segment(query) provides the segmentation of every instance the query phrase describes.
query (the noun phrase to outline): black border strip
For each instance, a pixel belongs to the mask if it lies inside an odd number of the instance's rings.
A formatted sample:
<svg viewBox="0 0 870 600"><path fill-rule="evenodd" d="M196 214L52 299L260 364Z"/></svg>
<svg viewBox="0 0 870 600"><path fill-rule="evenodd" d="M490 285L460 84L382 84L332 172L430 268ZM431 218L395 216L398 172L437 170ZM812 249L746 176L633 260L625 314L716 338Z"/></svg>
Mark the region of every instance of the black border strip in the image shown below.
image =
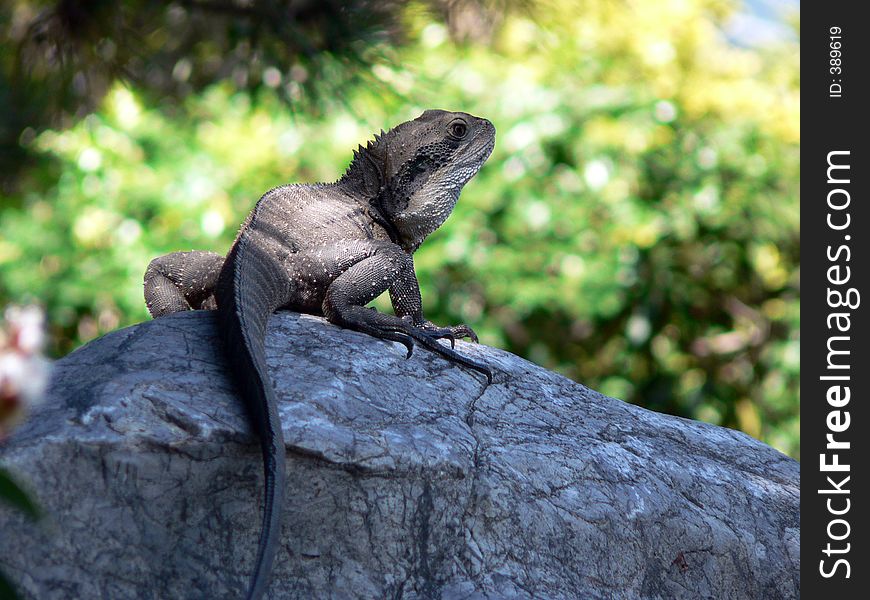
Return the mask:
<svg viewBox="0 0 870 600"><path fill-rule="evenodd" d="M802 83L802 138L801 193L802 246L801 493L801 585L804 598L865 599L870 592L870 572L868 523L870 476L868 469L870 418L867 407L870 402L870 330L870 288L865 284L870 258L870 197L868 193L870 133L870 99L867 93L870 25L857 14L863 2L807 2L802 8L802 21L808 23L808 37L801 47ZM848 465L848 470L822 470L822 455L826 464ZM828 434L835 443L828 448Z"/></svg>

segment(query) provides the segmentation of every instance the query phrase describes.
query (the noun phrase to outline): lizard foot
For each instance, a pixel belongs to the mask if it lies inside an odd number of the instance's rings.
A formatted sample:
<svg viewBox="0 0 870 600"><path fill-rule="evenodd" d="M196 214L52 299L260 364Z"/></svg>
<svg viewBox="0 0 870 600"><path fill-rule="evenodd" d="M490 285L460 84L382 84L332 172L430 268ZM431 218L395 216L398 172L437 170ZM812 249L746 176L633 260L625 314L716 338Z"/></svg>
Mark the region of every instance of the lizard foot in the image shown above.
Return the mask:
<svg viewBox="0 0 870 600"><path fill-rule="evenodd" d="M407 350L406 358L411 358L415 343L454 362L479 372L486 376L488 383L492 383L492 371L484 364L464 356L454 350L455 338L469 337L477 342L477 337L468 325L460 325L452 327L438 327L426 321L421 327L411 324L410 319L404 318L397 322L385 323L370 323L363 322L343 323L343 325L378 338L403 344ZM436 341L440 339L449 339L451 343L450 348Z"/></svg>
<svg viewBox="0 0 870 600"><path fill-rule="evenodd" d="M430 328L425 326L421 327L410 326L403 332L422 346L445 357L449 360L477 371L485 375L488 383L492 383L492 372L486 365L464 356L454 350L456 338L470 337L477 342L477 337L471 329L465 325L443 328L439 327ZM439 339L449 339L451 344L449 348L437 341ZM409 348L408 358L411 354Z"/></svg>
<svg viewBox="0 0 870 600"><path fill-rule="evenodd" d="M406 315L401 318L376 312L360 306L349 306L338 309L325 302L324 313L328 320L334 324L361 332L378 338L403 344L407 350L407 358L411 357L416 344L436 353L453 362L479 372L486 376L488 384L493 380L492 370L484 364L462 355L455 351L455 339L468 337L475 341L478 339L473 330L465 324L449 327L440 327L424 319L416 325L410 316ZM450 339L450 346L439 343L438 339Z"/></svg>

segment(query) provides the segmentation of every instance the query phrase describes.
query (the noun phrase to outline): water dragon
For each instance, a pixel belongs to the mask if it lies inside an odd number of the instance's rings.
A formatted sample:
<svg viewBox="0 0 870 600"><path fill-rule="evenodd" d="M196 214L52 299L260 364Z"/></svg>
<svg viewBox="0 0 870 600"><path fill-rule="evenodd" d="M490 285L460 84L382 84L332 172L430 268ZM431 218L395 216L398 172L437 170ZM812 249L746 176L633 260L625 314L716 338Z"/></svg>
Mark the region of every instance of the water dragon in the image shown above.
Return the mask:
<svg viewBox="0 0 870 600"><path fill-rule="evenodd" d="M492 379L490 368L455 351L454 339L468 337L477 342L476 333L465 324L441 328L425 319L412 255L426 238L449 217L465 184L478 172L493 150L496 130L488 120L460 112L427 110L419 117L374 136L373 140L357 149L345 174L334 183L292 184L276 187L263 195L243 223L227 255L201 251L177 252L154 259L147 268L144 285L147 307L154 318L186 310L213 309L229 366L250 416L252 428L260 440L265 472L265 494L262 526L255 564L247 593L249 600L260 598L266 590L278 540L285 485L285 449L275 393L267 372L264 342L268 318L275 310L286 309L325 316L330 323L404 345L410 358L415 343ZM381 313L366 307L370 301L388 290L395 315Z"/></svg>

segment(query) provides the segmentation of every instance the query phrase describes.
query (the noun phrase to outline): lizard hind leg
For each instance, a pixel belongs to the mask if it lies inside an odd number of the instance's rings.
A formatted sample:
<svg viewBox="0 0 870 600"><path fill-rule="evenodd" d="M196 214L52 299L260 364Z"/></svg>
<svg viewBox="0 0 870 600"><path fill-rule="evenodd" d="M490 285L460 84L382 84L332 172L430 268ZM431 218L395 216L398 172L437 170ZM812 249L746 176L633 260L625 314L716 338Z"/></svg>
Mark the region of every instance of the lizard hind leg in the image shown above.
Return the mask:
<svg viewBox="0 0 870 600"><path fill-rule="evenodd" d="M214 293L218 277L226 257L215 253L199 251L173 253L159 257L151 261L144 276L144 293L147 307L153 318L187 310L216 309Z"/></svg>

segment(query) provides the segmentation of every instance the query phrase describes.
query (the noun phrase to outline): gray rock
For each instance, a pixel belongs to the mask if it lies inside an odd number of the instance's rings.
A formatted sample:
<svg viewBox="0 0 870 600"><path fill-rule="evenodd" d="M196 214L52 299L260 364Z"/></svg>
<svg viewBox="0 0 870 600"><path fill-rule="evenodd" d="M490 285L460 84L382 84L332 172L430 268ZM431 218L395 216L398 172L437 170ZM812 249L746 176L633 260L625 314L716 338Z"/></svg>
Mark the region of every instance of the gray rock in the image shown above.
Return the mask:
<svg viewBox="0 0 870 600"><path fill-rule="evenodd" d="M482 377L420 349L407 361L402 348L333 326L316 317L282 313L272 318L267 345L271 372L279 392L288 456L288 500L271 589L271 598L646 598L799 598L799 463L739 432L651 412L602 395L504 351L462 342L458 349L495 367L495 382L486 388ZM248 430L243 409L224 371L212 314L193 311L137 325L98 339L57 362L47 401L0 451L0 461L27 483L50 516L50 524L34 525L7 507L0 507L0 567L32 598L233 598L242 594L252 567L259 532L262 470L259 447Z"/></svg>

